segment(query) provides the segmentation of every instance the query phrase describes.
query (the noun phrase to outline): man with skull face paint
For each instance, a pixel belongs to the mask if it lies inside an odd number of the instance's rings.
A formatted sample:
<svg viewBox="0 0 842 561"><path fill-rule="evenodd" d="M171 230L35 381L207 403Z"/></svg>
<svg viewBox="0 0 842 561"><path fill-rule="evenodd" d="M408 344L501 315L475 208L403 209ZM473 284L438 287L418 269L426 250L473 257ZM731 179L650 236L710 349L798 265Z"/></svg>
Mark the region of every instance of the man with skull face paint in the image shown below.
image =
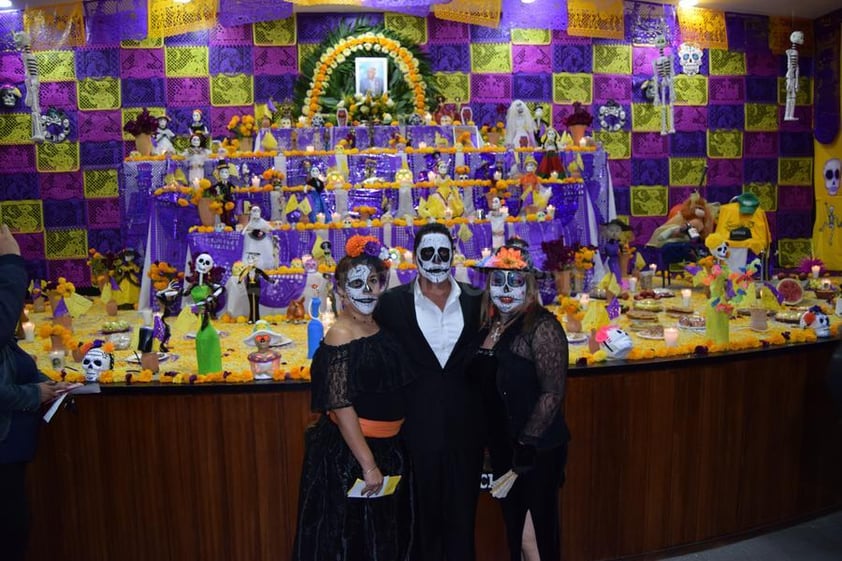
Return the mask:
<svg viewBox="0 0 842 561"><path fill-rule="evenodd" d="M477 266L487 272L487 291L483 298L481 344L468 369L471 376L481 380L487 443L496 483L491 493L501 500L511 561L557 561L561 559L557 489L563 484L569 434L562 410L568 362L567 338L557 318L541 305L538 288L528 251L522 242L515 246L512 241ZM513 481L507 492L499 493L499 483Z"/></svg>
<svg viewBox="0 0 842 561"><path fill-rule="evenodd" d="M412 459L416 486L416 532L413 559L443 561L469 561L475 558L474 535L475 516L482 462L481 429L478 421L480 404L478 388L465 374L466 363L476 347L481 294L469 285L456 282L451 275L453 241L449 230L443 224L431 223L420 228L415 234L414 255L419 274L413 282L388 290L382 298L375 315L381 326L395 335L402 344L415 379L406 391L407 408L404 432Z"/></svg>
<svg viewBox="0 0 842 561"><path fill-rule="evenodd" d="M5 559L20 561L24 559L29 530L28 511L25 489L25 466L34 457L39 423L39 407L72 388L71 384L50 382L38 369L32 357L19 347L15 339L15 327L23 309L28 280L18 245L6 225L0 225L0 496L2 500L0 511L0 542Z"/></svg>
<svg viewBox="0 0 842 561"><path fill-rule="evenodd" d="M299 498L298 525L292 559L297 561L407 560L412 539L412 484L407 456L399 434L404 417L403 387L411 382L411 371L400 361L403 352L393 336L378 326L372 315L386 284L388 252L375 237L355 235L347 241L345 254L335 269L336 291L343 305L337 319L316 351L311 368L312 410L326 413L306 432L306 446ZM345 495L358 479L364 481L363 495L370 496L380 492L386 475L403 477L394 493L372 500L350 499Z"/></svg>

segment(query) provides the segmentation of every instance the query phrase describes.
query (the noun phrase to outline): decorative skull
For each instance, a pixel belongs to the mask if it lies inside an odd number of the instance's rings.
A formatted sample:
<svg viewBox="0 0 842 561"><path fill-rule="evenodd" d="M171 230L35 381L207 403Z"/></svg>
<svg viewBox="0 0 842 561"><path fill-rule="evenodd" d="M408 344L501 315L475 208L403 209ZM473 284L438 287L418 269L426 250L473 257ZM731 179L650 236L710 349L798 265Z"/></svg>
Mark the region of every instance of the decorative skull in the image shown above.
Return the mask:
<svg viewBox="0 0 842 561"><path fill-rule="evenodd" d="M840 187L840 172L842 167L842 163L839 158L833 158L826 161L824 168L825 187L829 195L836 196Z"/></svg>
<svg viewBox="0 0 842 561"><path fill-rule="evenodd" d="M319 128L324 126L325 122L323 115L319 113L317 113L312 116L310 126L314 128Z"/></svg>
<svg viewBox="0 0 842 561"><path fill-rule="evenodd" d="M407 123L412 126L419 126L424 124L424 120L421 115L417 113L413 113L408 117Z"/></svg>
<svg viewBox="0 0 842 561"><path fill-rule="evenodd" d="M292 123L290 118L286 117L280 119L280 128L284 129L288 129L292 128Z"/></svg>
<svg viewBox="0 0 842 561"><path fill-rule="evenodd" d="M16 106L18 99L22 96L18 88L10 84L4 84L0 89L0 102L4 108L12 108Z"/></svg>
<svg viewBox="0 0 842 561"><path fill-rule="evenodd" d="M699 73L702 62L703 52L698 46L686 43L682 43L679 48L679 60L683 73L689 76L693 76Z"/></svg>
<svg viewBox="0 0 842 561"><path fill-rule="evenodd" d="M452 240L448 235L436 232L426 233L419 243L415 254L417 264L419 268L419 274L431 282L437 284L446 281L450 273L453 247Z"/></svg>
<svg viewBox="0 0 842 561"><path fill-rule="evenodd" d="M804 42L804 33L801 31L795 31L791 33L790 38L791 43L798 45L802 45Z"/></svg>
<svg viewBox="0 0 842 561"><path fill-rule="evenodd" d="M623 129L627 121L627 113L623 107L616 101L612 99L607 102L598 109L598 118L601 128L604 130L615 132Z"/></svg>
<svg viewBox="0 0 842 561"><path fill-rule="evenodd" d="M822 338L826 338L830 336L830 321L828 316L823 312L819 306L813 306L801 316L799 323L801 328L806 328L808 327L814 330L817 337Z"/></svg>
<svg viewBox="0 0 842 561"><path fill-rule="evenodd" d="M84 372L85 378L87 382L97 382L102 373L113 368L113 356L105 352L100 348L96 347L89 350L85 355L82 361L82 367Z"/></svg>
<svg viewBox="0 0 842 561"><path fill-rule="evenodd" d="M196 271L202 275L207 275L213 268L215 263L213 257L206 253L202 253L196 258L196 262L195 267Z"/></svg>
<svg viewBox="0 0 842 561"><path fill-rule="evenodd" d="M609 325L603 327L598 330L595 336L595 340L599 343L601 348L605 350L609 357L616 359L623 359L627 357L633 346L632 340L627 332L615 325Z"/></svg>

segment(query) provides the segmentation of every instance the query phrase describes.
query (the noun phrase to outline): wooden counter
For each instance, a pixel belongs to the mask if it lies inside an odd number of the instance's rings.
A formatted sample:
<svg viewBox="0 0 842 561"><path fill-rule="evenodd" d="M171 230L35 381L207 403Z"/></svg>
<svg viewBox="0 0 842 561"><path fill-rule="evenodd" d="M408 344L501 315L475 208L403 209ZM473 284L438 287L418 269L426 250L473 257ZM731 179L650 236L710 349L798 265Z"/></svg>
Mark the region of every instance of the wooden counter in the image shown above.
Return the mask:
<svg viewBox="0 0 842 561"><path fill-rule="evenodd" d="M677 361L623 364L570 371L565 413L572 432L567 483L561 495L565 561L584 561L629 557L740 534L842 507L842 426L824 385L824 375L836 341ZM34 525L31 561L281 561L288 559L294 533L304 429L310 420L308 386L270 383L220 387L170 386L104 387L103 395L77 397L75 410L63 409L43 431L37 459L28 473ZM507 560L500 513L492 498L483 495L478 516L478 560Z"/></svg>

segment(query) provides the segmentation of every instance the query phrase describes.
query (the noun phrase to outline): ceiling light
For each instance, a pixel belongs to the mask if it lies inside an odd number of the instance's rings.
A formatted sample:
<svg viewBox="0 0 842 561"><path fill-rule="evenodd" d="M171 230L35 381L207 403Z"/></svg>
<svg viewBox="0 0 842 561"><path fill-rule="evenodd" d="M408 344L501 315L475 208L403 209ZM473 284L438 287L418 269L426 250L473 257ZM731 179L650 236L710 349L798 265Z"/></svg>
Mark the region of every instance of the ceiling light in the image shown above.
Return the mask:
<svg viewBox="0 0 842 561"><path fill-rule="evenodd" d="M535 2L537 0L522 0L520 1L524 4L531 4Z"/></svg>
<svg viewBox="0 0 842 561"><path fill-rule="evenodd" d="M191 2L191 0L172 0L175 2L173 3L182 4L187 4Z"/></svg>
<svg viewBox="0 0 842 561"><path fill-rule="evenodd" d="M690 8L694 7L698 4L698 0L679 0L679 4L678 2L679 7L684 8Z"/></svg>
<svg viewBox="0 0 842 561"><path fill-rule="evenodd" d="M11 0L0 0L0 9L12 8L12 4Z"/></svg>

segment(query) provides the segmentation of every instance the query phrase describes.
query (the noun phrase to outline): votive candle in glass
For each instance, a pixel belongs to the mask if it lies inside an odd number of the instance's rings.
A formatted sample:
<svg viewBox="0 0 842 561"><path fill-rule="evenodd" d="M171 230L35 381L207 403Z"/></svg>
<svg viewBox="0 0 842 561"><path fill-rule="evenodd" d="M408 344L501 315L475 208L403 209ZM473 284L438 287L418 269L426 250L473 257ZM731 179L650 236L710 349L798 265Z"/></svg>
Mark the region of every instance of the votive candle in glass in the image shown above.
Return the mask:
<svg viewBox="0 0 842 561"><path fill-rule="evenodd" d="M671 327L665 327L664 330L664 342L667 347L673 347L677 346L677 344L679 333L677 328Z"/></svg>

